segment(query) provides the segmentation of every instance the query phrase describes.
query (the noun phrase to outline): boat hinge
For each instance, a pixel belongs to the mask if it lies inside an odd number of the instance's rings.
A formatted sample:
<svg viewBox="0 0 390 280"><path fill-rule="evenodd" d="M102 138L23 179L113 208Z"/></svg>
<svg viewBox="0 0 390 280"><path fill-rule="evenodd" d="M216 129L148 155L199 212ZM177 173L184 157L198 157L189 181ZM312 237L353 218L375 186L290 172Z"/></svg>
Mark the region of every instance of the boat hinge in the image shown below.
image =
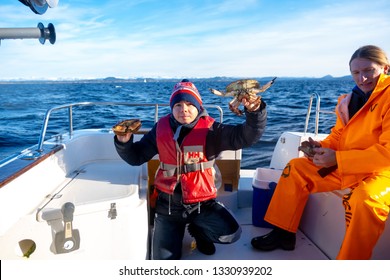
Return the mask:
<svg viewBox="0 0 390 280"><path fill-rule="evenodd" d="M109 211L108 212L108 219L109 217L112 221L112 219L116 219L117 215L116 203L111 203L111 206Z"/></svg>

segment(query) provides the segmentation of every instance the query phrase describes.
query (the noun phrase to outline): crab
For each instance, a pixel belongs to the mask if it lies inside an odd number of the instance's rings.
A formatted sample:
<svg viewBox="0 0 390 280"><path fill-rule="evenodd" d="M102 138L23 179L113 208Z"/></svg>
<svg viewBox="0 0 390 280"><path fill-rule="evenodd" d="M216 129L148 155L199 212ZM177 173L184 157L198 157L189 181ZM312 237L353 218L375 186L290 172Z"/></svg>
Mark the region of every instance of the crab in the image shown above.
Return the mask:
<svg viewBox="0 0 390 280"><path fill-rule="evenodd" d="M239 109L241 103L243 98L247 99L252 105L253 103L253 108L258 108L261 102L261 96L256 94L266 91L274 82L276 77L261 87L260 84L257 80L249 79L244 79L238 80L227 85L225 93L211 88L209 90L214 94L219 96L228 97L233 97L233 100L229 102L229 109L234 113L239 116L243 115L243 111Z"/></svg>
<svg viewBox="0 0 390 280"><path fill-rule="evenodd" d="M127 119L129 120L124 120L119 122L112 127L113 132L117 135L122 136L126 135L128 133L135 133L140 129L142 124L140 120L138 119Z"/></svg>
<svg viewBox="0 0 390 280"><path fill-rule="evenodd" d="M315 148L320 148L321 146L321 144L310 137L309 136L308 140L302 142L298 148L298 151L302 151L305 155L306 157L313 158L316 154L317 152L314 151Z"/></svg>
<svg viewBox="0 0 390 280"><path fill-rule="evenodd" d="M298 151L302 151L307 157L312 158L316 154L313 149L317 147L313 145L308 141L303 141L299 147L298 146Z"/></svg>

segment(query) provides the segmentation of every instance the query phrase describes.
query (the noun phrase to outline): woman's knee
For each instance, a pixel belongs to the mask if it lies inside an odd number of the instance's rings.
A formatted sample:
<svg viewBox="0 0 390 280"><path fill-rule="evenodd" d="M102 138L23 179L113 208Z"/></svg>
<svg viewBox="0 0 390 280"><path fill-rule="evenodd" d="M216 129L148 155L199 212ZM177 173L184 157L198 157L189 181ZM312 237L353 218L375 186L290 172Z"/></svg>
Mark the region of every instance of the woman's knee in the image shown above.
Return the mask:
<svg viewBox="0 0 390 280"><path fill-rule="evenodd" d="M360 211L366 211L370 212L373 216L382 221L384 221L387 219L389 212L389 207L387 194L383 191L383 185L376 181L372 181L367 184L362 184L352 189L351 192L343 196L343 204L347 213L350 212L351 214Z"/></svg>

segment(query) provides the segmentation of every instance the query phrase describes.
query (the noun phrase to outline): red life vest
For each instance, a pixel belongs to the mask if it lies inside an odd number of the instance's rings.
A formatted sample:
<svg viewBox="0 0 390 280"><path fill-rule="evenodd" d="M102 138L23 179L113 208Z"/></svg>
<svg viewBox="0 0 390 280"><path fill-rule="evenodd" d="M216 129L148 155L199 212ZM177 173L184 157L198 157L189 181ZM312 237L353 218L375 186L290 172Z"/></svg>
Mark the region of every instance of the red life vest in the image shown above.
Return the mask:
<svg viewBox="0 0 390 280"><path fill-rule="evenodd" d="M173 139L174 135L169 122L169 115L160 119L157 125L157 145L159 153L160 167L158 171L154 182L156 189L172 195L176 186L180 181L182 190L183 200L184 204L191 204L211 199L216 197L217 191L214 181L213 170L214 160L208 161L205 154L206 137L208 132L214 121L214 119L208 116L200 118L195 126L183 140L178 150L178 143Z"/></svg>

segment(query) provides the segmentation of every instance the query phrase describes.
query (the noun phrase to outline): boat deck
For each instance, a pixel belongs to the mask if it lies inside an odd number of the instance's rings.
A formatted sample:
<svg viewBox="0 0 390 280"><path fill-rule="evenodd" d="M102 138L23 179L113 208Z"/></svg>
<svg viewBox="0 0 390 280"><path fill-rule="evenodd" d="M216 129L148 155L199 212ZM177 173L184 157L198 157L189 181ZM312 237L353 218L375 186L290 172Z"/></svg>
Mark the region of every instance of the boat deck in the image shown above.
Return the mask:
<svg viewBox="0 0 390 280"><path fill-rule="evenodd" d="M100 130L93 133L87 131L76 134L64 144L64 148L52 153L43 160L29 161L30 166L20 173L18 177L13 177L4 184L0 191L8 196L0 196L2 208L0 231L0 259L21 259L26 251L36 246L36 250L30 255L30 259L148 259L148 233L150 229L147 200L148 188L155 173L148 170L147 164L137 167L128 165L116 154L112 139L112 134ZM272 229L259 227L252 224L253 182L255 170L242 170L238 172L230 172L226 166L237 169L240 156L234 153L223 156L219 167L227 180L218 192L218 200L233 212L242 227L243 232L241 238L235 243L226 245L216 244L216 253L211 256L202 255L193 245L193 238L187 233L183 241L183 260L320 260L335 259L345 231L344 213L339 194L331 193L319 193L312 196L307 205L307 210L302 218L300 231L298 231L296 249L292 251L277 250L269 252L261 252L254 249L250 243L253 237L266 234ZM80 249L64 254L57 254L53 247L53 238L59 232L64 230L61 208L67 201L75 204L74 221L74 229L79 231L81 238ZM389 245L390 227L387 227L374 252L372 259L389 259ZM19 201L19 206L10 211L10 201ZM22 248L21 243L26 241L28 245ZM42 180L42 174L46 174L45 180ZM270 177L271 182L276 179ZM238 180L238 187L234 184Z"/></svg>
<svg viewBox="0 0 390 280"><path fill-rule="evenodd" d="M294 251L286 251L279 249L268 252L262 252L255 249L250 244L252 238L261 235L266 234L272 229L257 227L252 225L251 216L252 218L252 208L241 208L236 211L235 215L242 227L243 232L241 238L236 242L232 244L216 244L216 254L209 256L204 255L192 246L193 238L187 233L183 242L183 255L182 259L187 260L203 260L207 259L212 260L328 260L329 258L307 237L298 230L296 248Z"/></svg>
<svg viewBox="0 0 390 280"><path fill-rule="evenodd" d="M74 224L76 229L80 231L82 238L80 249L71 254L56 255L58 259L69 258L85 258L86 248L94 248L93 244L96 244L96 231L103 238L120 237L122 246L130 248L138 248L143 242L130 236L139 234L126 227L126 229L115 222L124 219L129 221L134 220L130 224L145 225L147 217L139 208L139 193L134 189L139 180L133 171L137 170L137 174L142 167L132 167L120 160L108 160L97 162L90 162L81 168L67 180L66 187L62 187L60 192L56 192L55 199L51 200L37 215L39 222L30 221L35 231L28 233L22 233L21 228L15 227L13 236L15 245L19 240L28 239L34 240L37 244L37 250L31 257L35 259L43 259L50 256L53 252L40 249L49 248L51 240L50 233L59 229L50 228L49 224L53 227L58 218L59 210L65 202L72 201L76 206ZM242 227L243 232L241 238L233 244L216 244L216 253L210 257L199 252L193 245L193 239L187 232L183 241L183 260L324 260L329 259L313 242L300 231L297 235L297 245L294 251L277 250L270 252L261 252L254 249L250 243L253 237L268 233L272 229L257 227L252 224L252 185L251 187L253 169L241 174L239 190L235 191L219 191L219 200L229 208L234 214ZM112 221L106 216L111 203L115 203L118 210L118 217ZM133 258L135 257L117 252L112 254L112 258ZM87 258L99 258L99 252L90 249L94 256L88 254ZM94 221L100 225L99 230L93 225ZM136 258L141 254L145 255L140 248ZM107 246L114 246L110 242ZM44 221L51 220L48 224ZM145 238L148 233L144 233Z"/></svg>
<svg viewBox="0 0 390 280"><path fill-rule="evenodd" d="M218 195L217 199L232 211L242 228L242 234L239 240L232 244L215 244L216 248L216 253L211 256L205 256L197 250L193 244L195 240L187 232L183 242L183 255L182 259L187 260L203 260L207 259L214 260L327 260L330 258L323 252L301 231L297 231L297 238L296 249L293 251L287 251L280 249L268 252L264 252L254 249L251 244L251 238L266 234L272 230L271 228L254 226L252 220L253 187L252 186L253 175L256 170L241 170L239 183L237 192L231 192L220 189Z"/></svg>

